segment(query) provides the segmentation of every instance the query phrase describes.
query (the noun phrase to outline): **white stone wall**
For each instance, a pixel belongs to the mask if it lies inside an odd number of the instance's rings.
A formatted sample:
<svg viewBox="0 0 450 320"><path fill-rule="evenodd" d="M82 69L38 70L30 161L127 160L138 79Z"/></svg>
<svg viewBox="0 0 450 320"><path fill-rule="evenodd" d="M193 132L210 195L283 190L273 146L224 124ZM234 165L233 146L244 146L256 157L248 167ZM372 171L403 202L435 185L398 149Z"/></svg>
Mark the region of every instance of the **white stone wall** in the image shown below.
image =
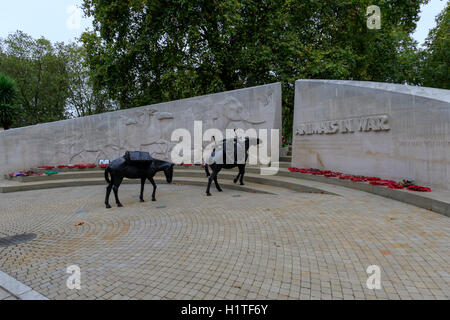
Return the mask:
<svg viewBox="0 0 450 320"><path fill-rule="evenodd" d="M0 174L42 165L48 165L88 163L96 163L101 159L114 159L122 155L128 150L148 151L156 158L169 160L171 151L177 142L171 142L171 134L177 128L187 128L193 136L194 120L203 121L203 132L210 128L219 128L225 136L225 129L230 128L281 129L281 83L267 85L226 92L108 113L9 130L0 132Z"/></svg>
<svg viewBox="0 0 450 320"><path fill-rule="evenodd" d="M446 90L382 83L352 81L318 80L298 80L296 84L294 122L294 130L293 165L297 167L328 169L347 173L382 177L396 180L411 179L422 185L449 190L450 184L450 90Z"/></svg>

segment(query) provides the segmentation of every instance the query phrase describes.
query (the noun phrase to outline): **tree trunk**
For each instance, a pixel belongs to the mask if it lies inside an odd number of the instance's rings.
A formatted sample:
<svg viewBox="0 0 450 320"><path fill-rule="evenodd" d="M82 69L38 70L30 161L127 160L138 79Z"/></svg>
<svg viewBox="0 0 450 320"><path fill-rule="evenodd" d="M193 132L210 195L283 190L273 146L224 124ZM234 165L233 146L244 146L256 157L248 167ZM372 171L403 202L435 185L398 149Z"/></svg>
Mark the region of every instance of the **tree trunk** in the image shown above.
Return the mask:
<svg viewBox="0 0 450 320"><path fill-rule="evenodd" d="M10 129L10 125L9 124L4 122L0 122L1 126L5 131L9 129Z"/></svg>

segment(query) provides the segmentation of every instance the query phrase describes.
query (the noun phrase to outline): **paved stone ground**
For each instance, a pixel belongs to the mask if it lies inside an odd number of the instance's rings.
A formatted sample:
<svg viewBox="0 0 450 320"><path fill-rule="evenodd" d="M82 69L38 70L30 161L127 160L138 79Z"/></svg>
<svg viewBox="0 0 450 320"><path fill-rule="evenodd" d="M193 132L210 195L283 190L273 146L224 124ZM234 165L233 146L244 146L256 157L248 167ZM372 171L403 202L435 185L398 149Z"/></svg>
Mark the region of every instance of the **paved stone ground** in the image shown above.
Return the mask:
<svg viewBox="0 0 450 320"><path fill-rule="evenodd" d="M19 300L9 292L4 289L0 287L0 300Z"/></svg>
<svg viewBox="0 0 450 320"><path fill-rule="evenodd" d="M204 188L175 185L160 185L157 194L158 202L138 203L138 185L123 185L120 190L121 200L125 207L106 210L103 205L104 188L98 186L44 190L0 195L0 269L51 299L450 299L450 293L450 218L395 201L361 192L335 187L335 191L344 190L342 196L302 193L268 187L275 195L257 194L226 190L209 198L204 195ZM380 265L382 290L370 290L366 288L367 275L366 270L369 265ZM81 290L68 290L66 267L77 264L81 269ZM146 194L149 200L151 189L147 187ZM78 222L84 222L83 226L74 226Z"/></svg>

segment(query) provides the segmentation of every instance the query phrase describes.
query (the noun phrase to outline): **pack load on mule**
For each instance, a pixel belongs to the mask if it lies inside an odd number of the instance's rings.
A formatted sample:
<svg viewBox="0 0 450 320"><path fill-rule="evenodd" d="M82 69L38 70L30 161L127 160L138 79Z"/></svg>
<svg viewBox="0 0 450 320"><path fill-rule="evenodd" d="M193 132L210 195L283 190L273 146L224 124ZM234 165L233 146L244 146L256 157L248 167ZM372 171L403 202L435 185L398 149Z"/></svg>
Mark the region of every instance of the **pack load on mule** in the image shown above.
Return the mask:
<svg viewBox="0 0 450 320"><path fill-rule="evenodd" d="M248 151L251 145L257 145L261 143L260 139L248 137L237 137L237 136L232 139L225 139L216 144L212 153L205 162L205 173L209 178L206 192L207 196L211 196L210 189L212 181L214 181L216 188L219 192L223 192L218 182L217 177L218 173L223 169L230 169L238 167L239 171L238 176L232 181L235 183L240 182L240 185L244 185L243 178L244 178L246 162L248 158ZM211 175L209 171L210 167L213 170Z"/></svg>
<svg viewBox="0 0 450 320"><path fill-rule="evenodd" d="M166 178L167 183L172 183L174 164L169 162L152 158L148 152L129 152L127 151L124 156L116 159L111 162L105 170L105 179L108 184L106 193L105 204L107 209L111 208L109 201L111 190L114 192L116 203L119 207L123 207L118 197L118 190L124 178L135 179L141 179L141 184L140 201L144 202L143 194L145 182L148 179L153 186L152 201L156 201L155 195L157 186L153 178L158 171L163 171Z"/></svg>
<svg viewBox="0 0 450 320"><path fill-rule="evenodd" d="M212 154L206 159L205 163L209 165L213 164L214 162L218 163L220 162L223 164L241 164L245 163L246 159L245 154L245 139L236 137L233 139L224 139L218 143L214 146Z"/></svg>
<svg viewBox="0 0 450 320"><path fill-rule="evenodd" d="M133 151L126 151L124 157L127 163L127 164L131 165L144 166L150 165L153 159L150 154L149 152Z"/></svg>

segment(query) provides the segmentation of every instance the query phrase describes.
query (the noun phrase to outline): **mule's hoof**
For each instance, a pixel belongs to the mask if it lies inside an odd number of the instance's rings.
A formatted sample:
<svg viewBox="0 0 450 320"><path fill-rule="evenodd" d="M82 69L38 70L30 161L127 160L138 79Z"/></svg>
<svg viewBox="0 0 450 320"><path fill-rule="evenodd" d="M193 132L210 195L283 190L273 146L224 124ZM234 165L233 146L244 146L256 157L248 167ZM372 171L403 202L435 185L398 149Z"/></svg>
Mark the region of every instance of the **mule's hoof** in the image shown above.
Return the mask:
<svg viewBox="0 0 450 320"><path fill-rule="evenodd" d="M223 192L223 190L222 189L218 189L218 192Z"/></svg>
<svg viewBox="0 0 450 320"><path fill-rule="evenodd" d="M123 207L124 206L120 203L116 205L119 207Z"/></svg>
<svg viewBox="0 0 450 320"><path fill-rule="evenodd" d="M146 201L144 199L140 199L140 202L143 203Z"/></svg>
<svg viewBox="0 0 450 320"><path fill-rule="evenodd" d="M211 193L206 193L207 196L211 196Z"/></svg>
<svg viewBox="0 0 450 320"><path fill-rule="evenodd" d="M233 180L234 184L238 183L237 182L237 180Z"/></svg>
<svg viewBox="0 0 450 320"><path fill-rule="evenodd" d="M111 209L112 208L111 205L107 204L109 205L106 205L106 209Z"/></svg>
<svg viewBox="0 0 450 320"><path fill-rule="evenodd" d="M242 186L246 185L244 183L240 183L241 187Z"/></svg>
<svg viewBox="0 0 450 320"><path fill-rule="evenodd" d="M152 201L155 202L156 202L156 198L152 198Z"/></svg>

